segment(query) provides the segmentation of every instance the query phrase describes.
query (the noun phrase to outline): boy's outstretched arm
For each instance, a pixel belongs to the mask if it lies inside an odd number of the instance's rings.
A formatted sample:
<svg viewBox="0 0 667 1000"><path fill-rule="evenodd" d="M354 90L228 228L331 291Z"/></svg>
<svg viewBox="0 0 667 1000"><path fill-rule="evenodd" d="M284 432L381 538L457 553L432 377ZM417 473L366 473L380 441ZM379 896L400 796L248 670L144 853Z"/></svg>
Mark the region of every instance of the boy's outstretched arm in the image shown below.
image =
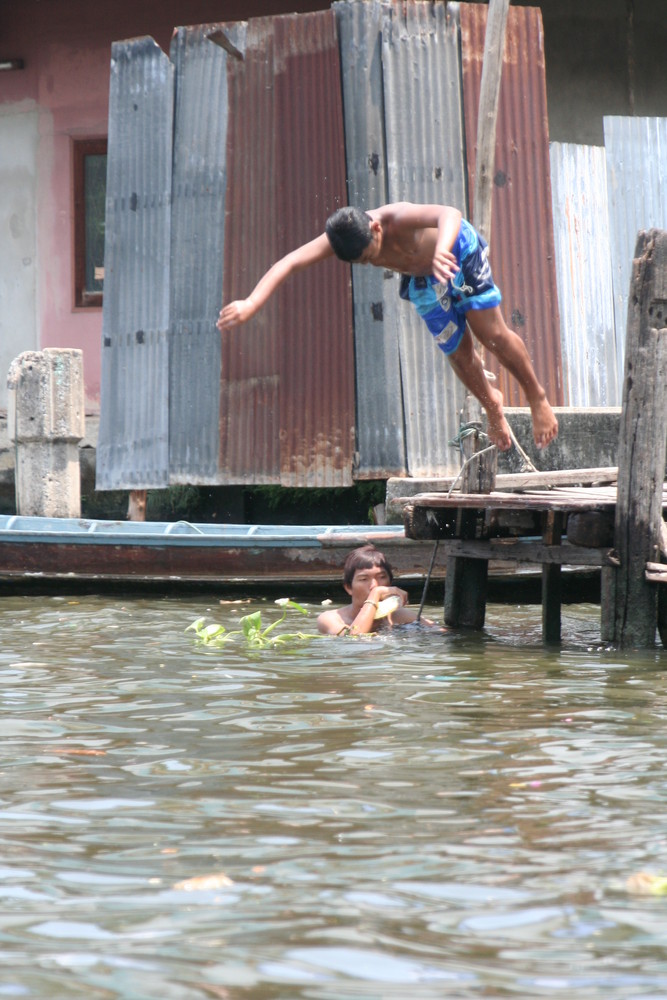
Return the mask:
<svg viewBox="0 0 667 1000"><path fill-rule="evenodd" d="M246 299L233 301L221 309L216 325L220 331L231 328L247 321L258 312L274 292L291 274L332 256L333 251L325 234L322 235L296 249L277 261L263 276Z"/></svg>

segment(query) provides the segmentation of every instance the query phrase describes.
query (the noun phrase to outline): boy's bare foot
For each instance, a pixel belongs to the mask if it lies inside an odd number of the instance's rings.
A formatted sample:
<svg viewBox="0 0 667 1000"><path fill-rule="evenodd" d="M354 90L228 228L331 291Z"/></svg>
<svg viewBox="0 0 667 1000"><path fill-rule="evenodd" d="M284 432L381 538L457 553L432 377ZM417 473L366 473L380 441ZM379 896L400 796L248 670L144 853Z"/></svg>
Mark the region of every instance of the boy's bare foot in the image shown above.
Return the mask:
<svg viewBox="0 0 667 1000"><path fill-rule="evenodd" d="M497 446L500 451L508 451L512 445L511 432L503 412L503 397L501 392L494 388L490 387L489 392L490 397L485 407L488 420L487 431L491 443Z"/></svg>
<svg viewBox="0 0 667 1000"><path fill-rule="evenodd" d="M553 440L558 436L558 421L552 408L544 395L540 400L531 405L531 409L534 439L537 449L543 449Z"/></svg>

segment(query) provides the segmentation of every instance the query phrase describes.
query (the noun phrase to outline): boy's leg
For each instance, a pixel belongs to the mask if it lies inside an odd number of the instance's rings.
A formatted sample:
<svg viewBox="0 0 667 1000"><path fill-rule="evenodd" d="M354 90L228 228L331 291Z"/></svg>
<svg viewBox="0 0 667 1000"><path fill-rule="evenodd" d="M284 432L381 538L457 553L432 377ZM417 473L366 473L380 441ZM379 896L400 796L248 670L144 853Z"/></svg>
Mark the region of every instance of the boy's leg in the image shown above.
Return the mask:
<svg viewBox="0 0 667 1000"><path fill-rule="evenodd" d="M466 318L473 332L482 345L494 354L500 362L517 380L525 392L531 410L535 443L538 448L543 448L558 435L558 421L547 399L545 391L538 380L523 340L506 325L499 307L493 307L488 309L467 311Z"/></svg>
<svg viewBox="0 0 667 1000"><path fill-rule="evenodd" d="M512 443L509 427L503 413L503 397L500 391L491 386L487 378L480 358L475 350L471 332L466 328L460 343L454 352L447 354L448 361L459 379L464 385L478 400L487 413L488 421L488 434L491 442L503 451L508 450Z"/></svg>

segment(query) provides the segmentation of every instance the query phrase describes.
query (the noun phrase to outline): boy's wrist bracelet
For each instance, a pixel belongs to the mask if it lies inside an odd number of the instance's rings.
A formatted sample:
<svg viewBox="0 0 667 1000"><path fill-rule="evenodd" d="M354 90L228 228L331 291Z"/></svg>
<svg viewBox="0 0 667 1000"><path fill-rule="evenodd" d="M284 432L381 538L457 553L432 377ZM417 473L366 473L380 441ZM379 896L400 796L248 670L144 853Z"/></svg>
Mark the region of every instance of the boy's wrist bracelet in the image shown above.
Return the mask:
<svg viewBox="0 0 667 1000"><path fill-rule="evenodd" d="M379 604L371 600L367 600L363 602L363 605L369 604L372 605L377 611Z"/></svg>

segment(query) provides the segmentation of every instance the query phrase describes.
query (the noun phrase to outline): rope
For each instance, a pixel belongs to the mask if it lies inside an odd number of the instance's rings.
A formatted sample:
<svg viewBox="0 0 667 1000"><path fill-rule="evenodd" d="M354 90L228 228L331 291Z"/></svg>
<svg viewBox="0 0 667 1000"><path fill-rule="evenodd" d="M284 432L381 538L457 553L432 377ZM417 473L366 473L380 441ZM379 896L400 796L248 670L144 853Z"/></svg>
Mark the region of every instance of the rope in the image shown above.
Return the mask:
<svg viewBox="0 0 667 1000"><path fill-rule="evenodd" d="M422 614L425 603L431 576L439 544L439 540L437 538L433 551L423 590L420 606L417 614L416 621L419 622Z"/></svg>

